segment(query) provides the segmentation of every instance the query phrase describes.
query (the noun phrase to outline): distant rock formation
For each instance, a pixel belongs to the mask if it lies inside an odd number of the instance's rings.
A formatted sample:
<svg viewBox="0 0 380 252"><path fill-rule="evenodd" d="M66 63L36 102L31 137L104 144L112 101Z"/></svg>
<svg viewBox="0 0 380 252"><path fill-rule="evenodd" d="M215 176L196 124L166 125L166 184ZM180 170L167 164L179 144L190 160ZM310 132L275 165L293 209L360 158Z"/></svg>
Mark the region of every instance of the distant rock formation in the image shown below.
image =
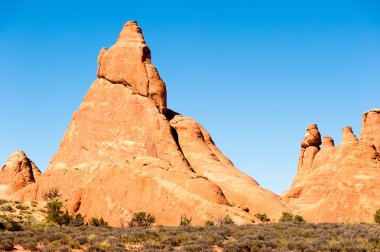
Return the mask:
<svg viewBox="0 0 380 252"><path fill-rule="evenodd" d="M41 175L41 171L37 167L26 155L23 151L15 151L10 155L0 171L0 198L8 198L12 196L16 192L28 185L34 183L38 180Z"/></svg>
<svg viewBox="0 0 380 252"><path fill-rule="evenodd" d="M301 153L297 173L290 190L283 193L282 197L295 207L307 220L315 222L371 222L375 211L380 208L380 156L379 152L380 144L380 109L375 109L363 114L363 120L360 140L358 140L349 126L344 127L342 140L340 145L335 148L333 139L328 136L323 137L322 149L319 149L320 143L318 139L320 135L316 126L313 133L303 140L301 144ZM304 142L313 142L307 146Z"/></svg>
<svg viewBox="0 0 380 252"><path fill-rule="evenodd" d="M278 196L260 187L255 180L238 170L232 163L215 145L207 131L194 120L167 109L165 85L151 61L150 51L136 22L127 22L120 34L116 44L108 50L102 49L99 56L98 79L93 83L78 109L74 114L66 133L56 154L52 159L47 170L36 184L23 189L17 196L21 199L40 199L52 187L58 187L65 205L70 213L79 212L88 219L92 217L102 217L112 225L125 225L134 212L145 211L155 215L159 224L168 225L178 225L182 214L192 218L192 225L203 225L208 218L215 220L228 214L239 224L251 222L255 213L266 213L271 219L278 219L282 211L290 211L290 207Z"/></svg>

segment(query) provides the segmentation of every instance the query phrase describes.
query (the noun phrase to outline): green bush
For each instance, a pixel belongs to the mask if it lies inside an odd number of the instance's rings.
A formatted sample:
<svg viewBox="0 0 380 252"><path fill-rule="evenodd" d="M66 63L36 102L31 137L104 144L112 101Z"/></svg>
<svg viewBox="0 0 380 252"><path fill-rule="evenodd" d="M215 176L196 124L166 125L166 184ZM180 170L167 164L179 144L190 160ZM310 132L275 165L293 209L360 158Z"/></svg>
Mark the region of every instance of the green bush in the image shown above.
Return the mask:
<svg viewBox="0 0 380 252"><path fill-rule="evenodd" d="M128 224L130 227L141 226L151 226L154 222L155 224L156 219L154 216L149 213L145 212L136 212L138 213L134 213L130 222L128 222Z"/></svg>
<svg viewBox="0 0 380 252"><path fill-rule="evenodd" d="M182 215L180 221L180 226L191 226L192 217L191 219L191 217L189 218L186 217L186 215Z"/></svg>
<svg viewBox="0 0 380 252"><path fill-rule="evenodd" d="M101 226L108 226L108 223L103 220L105 219L101 218L99 219L95 217L94 217L91 219L89 224L92 226L100 227Z"/></svg>
<svg viewBox="0 0 380 252"><path fill-rule="evenodd" d="M63 213L61 210L60 210L62 206L62 202L55 200L52 201L47 203L46 207L47 209L47 214L46 221L51 222L56 224L61 225L61 217Z"/></svg>
<svg viewBox="0 0 380 252"><path fill-rule="evenodd" d="M282 215L280 219L279 218L279 222L290 222L294 221L294 215L292 213L288 212L282 212Z"/></svg>
<svg viewBox="0 0 380 252"><path fill-rule="evenodd" d="M210 220L208 220L205 222L205 226L214 226L215 225L214 221Z"/></svg>
<svg viewBox="0 0 380 252"><path fill-rule="evenodd" d="M84 223L84 219L79 212L76 216L75 214L75 217L72 217L70 222L70 226L82 226L86 223Z"/></svg>
<svg viewBox="0 0 380 252"><path fill-rule="evenodd" d="M375 212L374 216L374 220L376 224L377 223L380 224L380 209L379 209Z"/></svg>
<svg viewBox="0 0 380 252"><path fill-rule="evenodd" d="M283 212L281 218L280 217L279 222L296 222L301 223L305 222L305 221L302 216L298 215L293 215L292 213L288 212Z"/></svg>
<svg viewBox="0 0 380 252"><path fill-rule="evenodd" d="M261 221L261 222L266 223L264 222L269 222L270 220L266 214L257 213L256 215L255 213L255 217Z"/></svg>
<svg viewBox="0 0 380 252"><path fill-rule="evenodd" d="M233 225L234 223L234 221L230 215L226 215L225 217L219 219L219 224L222 225Z"/></svg>
<svg viewBox="0 0 380 252"><path fill-rule="evenodd" d="M73 216L69 215L67 211L65 213L61 211L62 204L63 203L57 200L53 200L53 201L47 203L46 207L47 209L47 214L46 221L62 226L68 226L66 225L76 226L80 226L84 225L84 219L79 213L75 216Z"/></svg>
<svg viewBox="0 0 380 252"><path fill-rule="evenodd" d="M303 217L299 215L295 215L294 217L294 221L297 222L302 222L302 223L306 222L303 218Z"/></svg>

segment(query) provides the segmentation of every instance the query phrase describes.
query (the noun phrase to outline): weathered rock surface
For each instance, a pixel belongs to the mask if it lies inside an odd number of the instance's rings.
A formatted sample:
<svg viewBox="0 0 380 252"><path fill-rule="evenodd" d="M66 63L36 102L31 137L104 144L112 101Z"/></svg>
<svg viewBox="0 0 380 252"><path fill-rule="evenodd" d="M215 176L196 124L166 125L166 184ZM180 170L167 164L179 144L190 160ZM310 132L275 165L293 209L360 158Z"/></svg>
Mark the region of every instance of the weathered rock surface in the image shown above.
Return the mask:
<svg viewBox="0 0 380 252"><path fill-rule="evenodd" d="M373 143L375 145L377 152L380 152L380 109L374 109L364 113L362 119L362 129L360 135L360 139L366 141Z"/></svg>
<svg viewBox="0 0 380 252"><path fill-rule="evenodd" d="M137 26L137 22L131 21L126 23L120 34L116 44L108 50L104 48L101 50L98 59L98 77L106 79L112 82L126 85L132 87L132 94L139 94L146 97L151 97L154 101L156 105L163 114L166 112L166 87L164 83L161 79L156 68L151 63L151 53L149 48L146 44L140 28Z"/></svg>
<svg viewBox="0 0 380 252"><path fill-rule="evenodd" d="M192 218L192 224L203 225L206 220L219 218L229 214L238 223L247 223L253 219L253 215L259 212L268 214L270 218L278 218L282 211L290 211L289 206L275 194L262 188L251 178L237 169L221 152L215 145L206 130L193 120L170 110L166 111L166 94L165 85L150 61L150 52L145 42L140 29L135 22L127 22L122 31L116 44L108 50L101 50L99 58L98 79L94 82L74 115L58 150L47 170L35 185L26 187L17 195L22 199L39 199L52 187L58 187L66 207L70 213L79 212L87 218L102 217L113 226L125 224L134 212L147 211L156 216L159 224L168 225L178 225L182 214Z"/></svg>
<svg viewBox="0 0 380 252"><path fill-rule="evenodd" d="M34 163L34 162L29 159L24 152L20 151L14 151L8 158L2 168L0 172L0 198L8 198L12 196L16 192L28 185L34 183L38 180L41 175L41 172Z"/></svg>
<svg viewBox="0 0 380 252"><path fill-rule="evenodd" d="M343 137L340 145L335 148L333 139L327 136L323 138L322 149L319 151L319 145L306 147L301 147L301 155L299 161L297 174L293 182L290 190L283 193L282 197L294 206L307 220L317 222L372 222L374 212L380 208L380 157L378 147L379 146L380 114L380 110L373 110L363 114L363 127L361 133L361 140L358 140L352 131L351 127L347 126L343 128ZM304 140L301 145L304 146Z"/></svg>

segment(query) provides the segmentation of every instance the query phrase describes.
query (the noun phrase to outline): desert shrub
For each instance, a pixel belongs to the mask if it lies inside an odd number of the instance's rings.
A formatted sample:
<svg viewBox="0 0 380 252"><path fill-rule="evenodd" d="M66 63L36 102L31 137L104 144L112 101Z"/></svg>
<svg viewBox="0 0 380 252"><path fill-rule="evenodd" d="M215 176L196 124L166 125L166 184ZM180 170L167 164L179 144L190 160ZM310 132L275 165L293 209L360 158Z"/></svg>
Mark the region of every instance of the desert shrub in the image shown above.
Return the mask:
<svg viewBox="0 0 380 252"><path fill-rule="evenodd" d="M210 220L208 220L205 222L205 226L214 226L215 225L214 221Z"/></svg>
<svg viewBox="0 0 380 252"><path fill-rule="evenodd" d="M93 245L89 247L84 251L87 252L104 252L106 251L99 246Z"/></svg>
<svg viewBox="0 0 380 252"><path fill-rule="evenodd" d="M151 226L154 222L155 224L156 219L154 216L149 213L145 212L136 212L138 213L134 213L131 220L128 224L130 227L141 226Z"/></svg>
<svg viewBox="0 0 380 252"><path fill-rule="evenodd" d="M279 222L292 222L294 219L294 215L292 213L288 212L282 212L282 215L280 219L279 218Z"/></svg>
<svg viewBox="0 0 380 252"><path fill-rule="evenodd" d="M14 219L7 218L5 224L6 230L11 231L21 231L22 229L21 225L17 222L13 220Z"/></svg>
<svg viewBox="0 0 380 252"><path fill-rule="evenodd" d="M191 226L191 222L192 220L191 216L189 219L186 215L182 215L180 220L180 224L178 225L182 226L186 226L185 227Z"/></svg>
<svg viewBox="0 0 380 252"><path fill-rule="evenodd" d="M86 223L84 223L84 219L79 212L78 214L77 214L73 217L71 219L69 224L70 226L74 226L79 227L77 226L82 226Z"/></svg>
<svg viewBox="0 0 380 252"><path fill-rule="evenodd" d="M6 224L4 222L0 221L0 230L5 230L6 228Z"/></svg>
<svg viewBox="0 0 380 252"><path fill-rule="evenodd" d="M294 217L294 221L297 222L303 223L306 222L301 215L295 215Z"/></svg>
<svg viewBox="0 0 380 252"><path fill-rule="evenodd" d="M380 224L380 209L379 209L375 212L374 216L374 220L376 224L377 223Z"/></svg>
<svg viewBox="0 0 380 252"><path fill-rule="evenodd" d="M260 220L260 221L266 223L264 222L269 222L270 220L266 214L257 213L256 215L255 213L255 217Z"/></svg>
<svg viewBox="0 0 380 252"><path fill-rule="evenodd" d="M3 238L3 236L0 240L0 249L2 249L4 251L13 251L14 244L14 240L10 238Z"/></svg>
<svg viewBox="0 0 380 252"><path fill-rule="evenodd" d="M12 211L13 209L11 205L5 205L1 207L0 210L3 211Z"/></svg>
<svg viewBox="0 0 380 252"><path fill-rule="evenodd" d="M36 249L37 241L34 239L30 237L25 238L27 239L23 239L18 242L21 244L23 248L28 250L35 251Z"/></svg>
<svg viewBox="0 0 380 252"><path fill-rule="evenodd" d="M21 204L17 204L19 205L16 205L16 209L25 210L29 209L29 207L25 205Z"/></svg>
<svg viewBox="0 0 380 252"><path fill-rule="evenodd" d="M280 217L279 222L289 222L304 223L305 221L302 216L298 215L293 215L292 213L288 212L283 212L281 218Z"/></svg>
<svg viewBox="0 0 380 252"><path fill-rule="evenodd" d="M48 192L43 195L44 199L47 200L58 200L56 199L60 198L61 194L59 193L59 189L56 187L51 187Z"/></svg>
<svg viewBox="0 0 380 252"><path fill-rule="evenodd" d="M60 210L62 206L62 202L55 200L52 201L47 203L46 207L47 209L47 214L48 214L46 218L47 221L50 222L60 225L61 225L61 218L63 214L64 213Z"/></svg>
<svg viewBox="0 0 380 252"><path fill-rule="evenodd" d="M233 225L234 223L234 221L230 215L227 215L222 218L219 218L219 224L222 225Z"/></svg>
<svg viewBox="0 0 380 252"><path fill-rule="evenodd" d="M108 226L108 223L103 220L105 219L101 218L99 219L95 217L94 217L91 219L89 224L92 226L100 227L101 226Z"/></svg>

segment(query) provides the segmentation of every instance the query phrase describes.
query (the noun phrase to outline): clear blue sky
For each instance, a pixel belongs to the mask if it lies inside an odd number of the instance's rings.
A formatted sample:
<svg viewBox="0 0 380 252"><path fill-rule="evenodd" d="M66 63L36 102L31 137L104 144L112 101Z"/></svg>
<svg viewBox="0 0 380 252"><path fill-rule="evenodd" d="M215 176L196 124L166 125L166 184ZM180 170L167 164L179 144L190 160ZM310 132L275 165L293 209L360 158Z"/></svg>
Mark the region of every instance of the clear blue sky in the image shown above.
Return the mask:
<svg viewBox="0 0 380 252"><path fill-rule="evenodd" d="M137 20L152 51L152 59L166 83L168 91L168 106L174 110L196 119L210 132L218 146L238 167L256 179L261 185L278 193L289 187L296 172L300 141L308 123L318 123L322 135L331 135L338 144L341 139L341 127L350 124L359 136L362 112L380 106L380 1L262 1L218 1L206 3L202 1L107 1L18 1L1 1L0 6L0 163L13 151L21 148L43 171L56 151L72 116L96 76L98 51L103 47L111 47L124 23L129 20Z"/></svg>

